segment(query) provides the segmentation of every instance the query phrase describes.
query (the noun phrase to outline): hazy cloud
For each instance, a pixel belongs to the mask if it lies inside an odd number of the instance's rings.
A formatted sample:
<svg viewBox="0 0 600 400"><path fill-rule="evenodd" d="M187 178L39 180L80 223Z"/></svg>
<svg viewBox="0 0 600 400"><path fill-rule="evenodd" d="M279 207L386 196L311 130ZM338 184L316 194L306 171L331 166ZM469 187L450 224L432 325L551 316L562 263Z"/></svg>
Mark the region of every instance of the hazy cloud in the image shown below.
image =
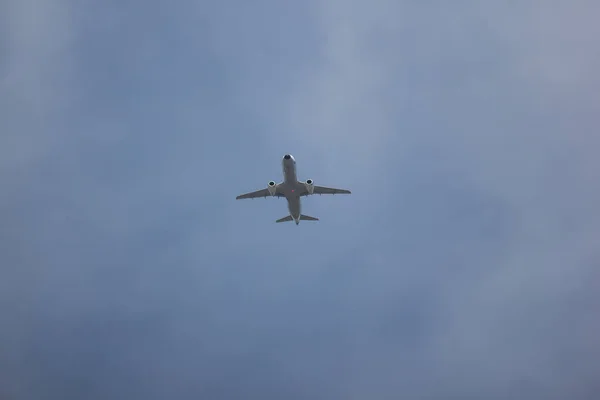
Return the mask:
<svg viewBox="0 0 600 400"><path fill-rule="evenodd" d="M183 398L457 398L595 399L600 356L597 281L600 193L597 173L599 58L594 49L596 4L590 1L544 2L533 0L516 4L313 1L291 5L266 1L230 6L188 1L169 7L152 2L103 5L26 1L0 4L3 43L0 51L1 163L0 308L0 396L18 399L78 397ZM295 153L301 177L354 190L352 196L306 199L306 213L322 217L319 224L273 225L286 212L283 200L234 202L235 195L278 178L281 154Z"/></svg>

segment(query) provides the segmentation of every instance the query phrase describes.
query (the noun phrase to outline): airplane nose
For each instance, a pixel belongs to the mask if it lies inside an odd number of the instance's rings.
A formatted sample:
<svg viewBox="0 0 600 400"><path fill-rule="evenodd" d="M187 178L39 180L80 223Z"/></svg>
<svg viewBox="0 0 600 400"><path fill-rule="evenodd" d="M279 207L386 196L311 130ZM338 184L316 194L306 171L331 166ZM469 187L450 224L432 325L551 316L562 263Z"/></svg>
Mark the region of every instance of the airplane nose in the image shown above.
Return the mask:
<svg viewBox="0 0 600 400"><path fill-rule="evenodd" d="M291 155L290 154L286 154L285 156L284 154L284 158L285 160L289 160L291 159Z"/></svg>

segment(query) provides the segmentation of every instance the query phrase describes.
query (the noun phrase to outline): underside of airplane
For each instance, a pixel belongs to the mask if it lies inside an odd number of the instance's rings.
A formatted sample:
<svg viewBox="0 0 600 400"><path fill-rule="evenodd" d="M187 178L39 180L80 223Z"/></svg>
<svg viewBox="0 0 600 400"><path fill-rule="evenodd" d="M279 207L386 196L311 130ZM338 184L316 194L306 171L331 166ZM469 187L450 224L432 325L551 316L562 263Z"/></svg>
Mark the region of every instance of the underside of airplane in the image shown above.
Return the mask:
<svg viewBox="0 0 600 400"><path fill-rule="evenodd" d="M327 187L314 185L313 180L299 181L296 174L296 161L292 155L287 154L282 158L283 177L283 181L279 183L272 181L268 182L267 187L262 189L237 196L236 199L248 199L272 197L286 198L288 205L289 215L275 221L278 223L295 221L297 226L301 220L310 221L318 221L318 218L301 214L301 197L318 194L320 195L327 194L351 194L350 190Z"/></svg>

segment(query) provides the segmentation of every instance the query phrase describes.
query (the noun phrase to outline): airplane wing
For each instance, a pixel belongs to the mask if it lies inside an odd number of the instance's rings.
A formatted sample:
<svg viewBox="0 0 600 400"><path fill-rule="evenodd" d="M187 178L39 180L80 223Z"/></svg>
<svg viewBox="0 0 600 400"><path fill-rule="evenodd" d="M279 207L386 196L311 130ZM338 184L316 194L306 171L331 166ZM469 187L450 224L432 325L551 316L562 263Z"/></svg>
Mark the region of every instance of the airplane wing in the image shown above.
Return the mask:
<svg viewBox="0 0 600 400"><path fill-rule="evenodd" d="M332 188L329 187L317 186L315 184L313 194L317 194L321 195L324 194L351 194L351 190ZM301 195L302 196L304 196L309 195L308 191L305 189Z"/></svg>
<svg viewBox="0 0 600 400"><path fill-rule="evenodd" d="M256 191L243 194L236 197L236 200L243 199L250 199L259 198L264 197L262 198L270 197L282 197L283 195L279 193L277 193L273 196L271 196L271 195L267 188L259 190Z"/></svg>

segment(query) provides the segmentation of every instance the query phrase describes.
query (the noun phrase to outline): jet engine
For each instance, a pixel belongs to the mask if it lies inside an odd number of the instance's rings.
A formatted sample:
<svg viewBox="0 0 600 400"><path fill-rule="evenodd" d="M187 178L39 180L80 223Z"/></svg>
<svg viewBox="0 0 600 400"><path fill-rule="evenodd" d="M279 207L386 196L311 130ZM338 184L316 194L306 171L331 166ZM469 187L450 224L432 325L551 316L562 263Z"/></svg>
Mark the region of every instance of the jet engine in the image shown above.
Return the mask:
<svg viewBox="0 0 600 400"><path fill-rule="evenodd" d="M276 194L277 185L276 187L276 182L272 181L271 180L268 184L267 188L272 197L273 196Z"/></svg>
<svg viewBox="0 0 600 400"><path fill-rule="evenodd" d="M312 179L307 179L305 183L305 186L309 194L313 194L314 190L313 181Z"/></svg>

